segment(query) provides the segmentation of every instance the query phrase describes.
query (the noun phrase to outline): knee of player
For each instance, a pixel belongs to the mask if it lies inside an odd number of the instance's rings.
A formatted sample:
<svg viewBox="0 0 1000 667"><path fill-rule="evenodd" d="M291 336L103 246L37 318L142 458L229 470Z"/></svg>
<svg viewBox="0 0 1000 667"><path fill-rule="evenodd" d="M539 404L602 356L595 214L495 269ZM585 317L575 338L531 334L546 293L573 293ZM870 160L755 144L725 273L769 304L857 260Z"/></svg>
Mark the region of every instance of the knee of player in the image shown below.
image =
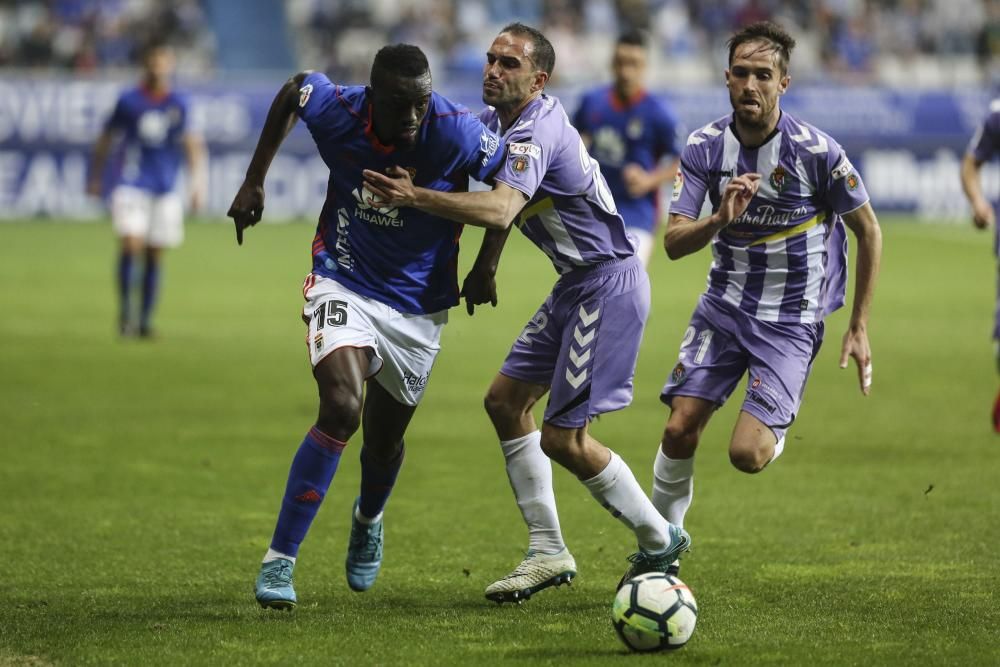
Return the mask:
<svg viewBox="0 0 1000 667"><path fill-rule="evenodd" d="M732 465L739 470L751 474L760 472L767 464L773 453L773 448L770 453L763 447L758 446L751 443L734 442L730 446L729 455Z"/></svg>
<svg viewBox="0 0 1000 667"><path fill-rule="evenodd" d="M540 444L541 449L549 458L557 460L562 460L574 449L574 443L572 439L564 437L562 433L553 431L543 427L541 435Z"/></svg>
<svg viewBox="0 0 1000 667"><path fill-rule="evenodd" d="M363 398L360 393L349 387L334 384L320 388L319 394L320 400L320 420L327 424L335 424L337 432L345 432L353 434L360 427L362 412Z"/></svg>
<svg viewBox="0 0 1000 667"><path fill-rule="evenodd" d="M672 417L665 426L662 441L663 446L668 456L672 458L689 458L694 452L697 446L700 434L697 426L693 422L681 419L676 419Z"/></svg>
<svg viewBox="0 0 1000 667"><path fill-rule="evenodd" d="M484 403L484 408L491 420L495 423L502 422L506 422L519 419L521 412L518 406L513 404L504 396L490 388L483 399Z"/></svg>

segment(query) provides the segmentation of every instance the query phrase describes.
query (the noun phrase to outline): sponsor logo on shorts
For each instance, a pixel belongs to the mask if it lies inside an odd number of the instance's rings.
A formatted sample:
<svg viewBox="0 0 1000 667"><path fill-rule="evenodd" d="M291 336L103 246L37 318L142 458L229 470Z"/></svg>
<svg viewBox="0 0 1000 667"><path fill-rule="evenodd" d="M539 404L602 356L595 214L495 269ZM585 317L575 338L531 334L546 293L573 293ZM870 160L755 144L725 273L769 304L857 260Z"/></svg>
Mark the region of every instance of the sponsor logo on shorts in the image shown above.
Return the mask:
<svg viewBox="0 0 1000 667"><path fill-rule="evenodd" d="M672 371L671 376L671 383L676 384L682 384L686 379L686 369L683 363L678 363Z"/></svg>
<svg viewBox="0 0 1000 667"><path fill-rule="evenodd" d="M429 378L429 373L421 375L415 375L408 372L404 374L403 380L406 387L410 392L417 392L422 391L426 388Z"/></svg>
<svg viewBox="0 0 1000 667"><path fill-rule="evenodd" d="M753 402L759 405L772 414L777 410L777 406L762 395L758 391L751 390L748 394L748 398Z"/></svg>

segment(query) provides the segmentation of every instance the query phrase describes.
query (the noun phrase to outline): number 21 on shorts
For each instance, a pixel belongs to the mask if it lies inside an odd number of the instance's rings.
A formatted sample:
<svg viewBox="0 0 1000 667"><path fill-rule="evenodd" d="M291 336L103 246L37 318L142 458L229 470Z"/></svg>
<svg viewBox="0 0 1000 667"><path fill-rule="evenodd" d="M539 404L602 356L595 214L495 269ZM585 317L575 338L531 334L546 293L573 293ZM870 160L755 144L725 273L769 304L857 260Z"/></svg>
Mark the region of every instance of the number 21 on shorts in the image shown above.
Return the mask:
<svg viewBox="0 0 1000 667"><path fill-rule="evenodd" d="M705 329L698 333L694 327L690 326L686 329L680 347L681 351L679 357L683 361L687 356L686 348L692 344L697 338L698 346L693 359L693 364L701 364L707 352L714 333L711 329Z"/></svg>

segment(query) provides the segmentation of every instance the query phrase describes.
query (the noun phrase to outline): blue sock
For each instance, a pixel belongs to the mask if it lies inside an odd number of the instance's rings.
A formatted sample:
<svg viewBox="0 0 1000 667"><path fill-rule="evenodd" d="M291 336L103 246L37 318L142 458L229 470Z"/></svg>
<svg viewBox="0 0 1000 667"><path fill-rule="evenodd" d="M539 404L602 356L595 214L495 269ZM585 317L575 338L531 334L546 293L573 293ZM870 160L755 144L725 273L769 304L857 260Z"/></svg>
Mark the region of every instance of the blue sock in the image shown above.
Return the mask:
<svg viewBox="0 0 1000 667"><path fill-rule="evenodd" d="M345 443L332 438L313 427L306 436L293 459L277 523L271 543L271 549L295 558L335 474Z"/></svg>
<svg viewBox="0 0 1000 667"><path fill-rule="evenodd" d="M143 277L142 292L142 301L140 319L140 329L145 330L149 329L151 316L158 292L160 272L159 262L152 262L147 259L145 270Z"/></svg>
<svg viewBox="0 0 1000 667"><path fill-rule="evenodd" d="M383 510L391 493L403 461L405 453L405 446L401 446L399 453L394 459L386 463L378 462L370 454L367 448L362 447L360 458L361 462L361 488L359 506L359 511L364 517L373 518L379 515Z"/></svg>
<svg viewBox="0 0 1000 667"><path fill-rule="evenodd" d="M117 271L117 281L120 310L120 325L125 326L128 324L130 317L130 297L134 268L134 257L131 253L122 252L119 256Z"/></svg>

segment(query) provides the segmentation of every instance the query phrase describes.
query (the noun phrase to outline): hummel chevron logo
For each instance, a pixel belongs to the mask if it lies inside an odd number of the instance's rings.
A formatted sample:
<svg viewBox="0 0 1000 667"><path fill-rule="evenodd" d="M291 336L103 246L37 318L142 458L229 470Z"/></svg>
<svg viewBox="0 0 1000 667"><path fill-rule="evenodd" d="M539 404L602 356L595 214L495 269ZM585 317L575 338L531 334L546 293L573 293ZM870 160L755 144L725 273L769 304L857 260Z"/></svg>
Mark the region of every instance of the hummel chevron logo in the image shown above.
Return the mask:
<svg viewBox="0 0 1000 667"><path fill-rule="evenodd" d="M596 329L592 330L585 335L582 334L579 327L575 327L574 332L574 337L580 348L584 348L592 342L596 333Z"/></svg>
<svg viewBox="0 0 1000 667"><path fill-rule="evenodd" d="M828 152L828 141L822 136L817 134L816 138L817 142L816 145L807 147L807 149L810 153L817 154ZM812 140L812 135L807 127L799 126L800 134L789 135L792 140L802 143Z"/></svg>
<svg viewBox="0 0 1000 667"><path fill-rule="evenodd" d="M569 353L569 357L572 364L578 368L581 367L589 361L591 354L590 349L585 350L582 355L577 355L574 349L571 346Z"/></svg>
<svg viewBox="0 0 1000 667"><path fill-rule="evenodd" d="M584 327L586 327L590 325L596 320L600 313L600 308L598 308L589 315L582 305L581 307L580 305L579 312L580 319Z"/></svg>
<svg viewBox="0 0 1000 667"><path fill-rule="evenodd" d="M567 381L574 389L578 389L582 383L587 379L587 370L585 369L580 372L579 375L575 375L567 368L565 375Z"/></svg>

